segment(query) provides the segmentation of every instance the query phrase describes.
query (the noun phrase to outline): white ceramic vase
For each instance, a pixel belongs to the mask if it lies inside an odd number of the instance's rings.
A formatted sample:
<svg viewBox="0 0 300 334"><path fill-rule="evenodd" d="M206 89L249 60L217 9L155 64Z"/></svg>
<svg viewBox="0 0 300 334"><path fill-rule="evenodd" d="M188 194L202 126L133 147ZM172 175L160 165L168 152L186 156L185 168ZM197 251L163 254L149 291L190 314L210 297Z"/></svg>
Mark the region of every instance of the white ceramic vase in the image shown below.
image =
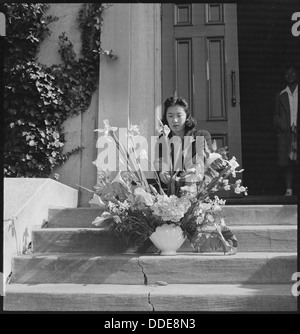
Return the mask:
<svg viewBox="0 0 300 334"><path fill-rule="evenodd" d="M177 255L177 251L182 245L186 238L183 236L183 232L181 228L174 224L164 224L157 227L154 233L150 237L150 239L157 248L161 251L159 255Z"/></svg>

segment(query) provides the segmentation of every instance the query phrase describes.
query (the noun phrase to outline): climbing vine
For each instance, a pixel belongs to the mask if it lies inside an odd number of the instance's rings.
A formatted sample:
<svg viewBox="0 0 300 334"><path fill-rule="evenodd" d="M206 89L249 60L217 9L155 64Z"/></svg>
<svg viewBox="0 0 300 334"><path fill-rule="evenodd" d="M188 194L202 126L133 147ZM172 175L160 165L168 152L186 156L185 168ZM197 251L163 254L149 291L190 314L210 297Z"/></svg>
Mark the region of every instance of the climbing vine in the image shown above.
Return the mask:
<svg viewBox="0 0 300 334"><path fill-rule="evenodd" d="M37 58L40 44L50 33L48 25L59 18L46 15L50 5L43 3L30 4L18 3L0 4L0 11L4 13L7 19L7 35L6 39L7 49L4 66L4 115L5 131L4 154L4 177L48 177L54 168L66 162L70 155L83 149L79 147L67 153L62 153L65 141L63 130L63 122L72 115L78 115L89 107L93 93L97 87L99 75L99 63L101 53L113 59L117 58L112 51L102 50L100 40L103 11L111 6L96 3L84 4L78 15L78 22L81 33L82 46L80 58L75 54L73 45L66 34L63 31L59 37L59 52L63 63L49 66L40 63Z"/></svg>

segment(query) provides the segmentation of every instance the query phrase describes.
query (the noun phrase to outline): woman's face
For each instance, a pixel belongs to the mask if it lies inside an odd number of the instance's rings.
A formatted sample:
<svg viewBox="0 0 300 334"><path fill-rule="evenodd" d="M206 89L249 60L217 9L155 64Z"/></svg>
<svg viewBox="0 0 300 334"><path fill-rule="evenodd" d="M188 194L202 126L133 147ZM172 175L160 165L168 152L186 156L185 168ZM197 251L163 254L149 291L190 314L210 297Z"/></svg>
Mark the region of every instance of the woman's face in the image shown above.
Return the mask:
<svg viewBox="0 0 300 334"><path fill-rule="evenodd" d="M185 111L183 107L176 105L175 106L171 106L167 109L166 116L167 121L170 128L176 135L180 135L185 129L185 123L187 116Z"/></svg>
<svg viewBox="0 0 300 334"><path fill-rule="evenodd" d="M288 69L285 73L285 78L287 82L291 84L297 82L298 78L297 71L292 67Z"/></svg>

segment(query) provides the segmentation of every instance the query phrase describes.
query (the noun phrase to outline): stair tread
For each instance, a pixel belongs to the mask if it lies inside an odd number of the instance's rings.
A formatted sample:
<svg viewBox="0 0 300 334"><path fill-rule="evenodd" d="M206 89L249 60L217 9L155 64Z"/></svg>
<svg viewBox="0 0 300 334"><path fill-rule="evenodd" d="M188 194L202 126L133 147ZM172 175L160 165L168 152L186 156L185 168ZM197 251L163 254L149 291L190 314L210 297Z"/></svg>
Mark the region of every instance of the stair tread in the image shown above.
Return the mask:
<svg viewBox="0 0 300 334"><path fill-rule="evenodd" d="M236 225L232 226L228 225L229 228L241 230L256 230L275 229L282 230L286 229L291 230L295 230L297 229L297 225L292 225L286 224L288 225ZM95 226L97 227L58 227L36 228L33 232L39 231L37 232L42 231L42 232L47 231L55 232L56 231L60 232L65 231L69 232L74 231L74 232L81 231L93 231L93 232L98 230L103 231L107 231L107 228L103 228L99 227Z"/></svg>
<svg viewBox="0 0 300 334"><path fill-rule="evenodd" d="M106 254L100 255L96 253L84 253L80 252L76 253L53 253L51 252L47 253L41 252L43 253L38 253L24 254L13 257L19 259L42 258L55 259L60 257L64 257L70 259L76 259L81 258L90 259L113 258L117 259L120 258L125 258L150 259L157 258L158 260L167 258L178 259L196 258L200 261L211 260L226 260L230 261L230 259L262 259L266 258L269 259L279 257L297 257L297 252L238 252L234 255L230 256L225 255L221 252L198 253L184 252L179 252L176 257L172 256L161 256L157 254L138 254L134 253L112 254Z"/></svg>
<svg viewBox="0 0 300 334"><path fill-rule="evenodd" d="M222 213L226 221L230 226L239 225L245 225L276 224L280 225L284 224L293 225L297 225L297 205L295 204L290 205L274 204L251 205L246 203L238 205L226 204L222 209ZM49 220L47 224L48 227L88 227L92 225L92 221L103 212L106 208L82 208L74 208L59 210L49 210Z"/></svg>
<svg viewBox="0 0 300 334"><path fill-rule="evenodd" d="M26 284L12 283L10 284L6 284L5 289L6 296L11 293L28 293L69 294L84 294L88 293L97 294L110 294L114 293L129 294L154 293L179 295L186 294L197 295L197 294L220 295L226 295L255 294L259 293L262 295L279 295L286 294L291 295L291 284L208 284L170 284L162 286L158 284L143 285L117 284L78 284L74 283L44 284Z"/></svg>
<svg viewBox="0 0 300 334"><path fill-rule="evenodd" d="M128 245L118 236L110 230L106 228L78 228L67 228L42 228L36 229L32 232L33 240L33 252L85 252L89 253L94 252L104 254L124 253L129 249ZM239 251L262 251L287 252L296 251L297 247L297 225L237 225L235 226L229 226L230 230L235 234L238 241L238 247ZM193 252L190 242L187 239L179 250L182 252Z"/></svg>

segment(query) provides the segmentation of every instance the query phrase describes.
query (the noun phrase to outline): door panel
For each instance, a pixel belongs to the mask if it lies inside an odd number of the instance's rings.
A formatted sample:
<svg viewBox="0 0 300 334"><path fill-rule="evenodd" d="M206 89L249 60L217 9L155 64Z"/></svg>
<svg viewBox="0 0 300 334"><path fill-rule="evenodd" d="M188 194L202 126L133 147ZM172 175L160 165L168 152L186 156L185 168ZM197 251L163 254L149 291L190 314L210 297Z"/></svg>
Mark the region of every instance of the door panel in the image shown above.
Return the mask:
<svg viewBox="0 0 300 334"><path fill-rule="evenodd" d="M176 85L177 89L180 93L191 101L192 99L192 87L193 89L192 78L193 75L192 70L192 39L175 39L175 53L176 51L175 58L176 56L175 63L175 77Z"/></svg>
<svg viewBox="0 0 300 334"><path fill-rule="evenodd" d="M197 120L199 128L208 130L211 134L212 138L216 139L218 146L228 146L229 157L235 156L241 166L241 142L239 96L238 60L236 4L228 4L214 3L210 4L198 3L181 4L165 3L162 7L162 97L164 101L169 95L175 95L183 97L188 101L192 115Z"/></svg>

